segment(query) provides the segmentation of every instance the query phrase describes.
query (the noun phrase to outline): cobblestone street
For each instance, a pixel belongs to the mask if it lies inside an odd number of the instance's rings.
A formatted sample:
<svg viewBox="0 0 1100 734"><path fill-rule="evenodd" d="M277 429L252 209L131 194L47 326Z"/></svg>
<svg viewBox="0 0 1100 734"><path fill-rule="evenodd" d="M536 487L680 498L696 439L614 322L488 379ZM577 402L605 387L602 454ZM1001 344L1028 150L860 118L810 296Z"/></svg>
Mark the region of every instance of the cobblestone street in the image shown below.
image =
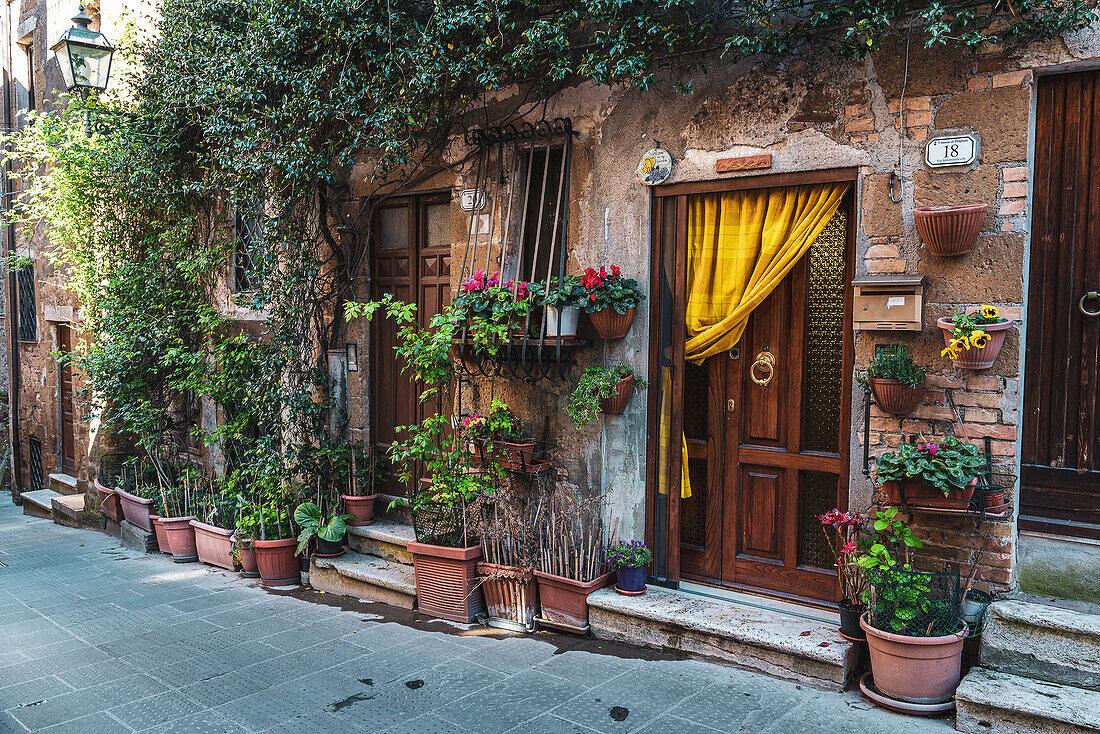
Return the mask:
<svg viewBox="0 0 1100 734"><path fill-rule="evenodd" d="M424 620L403 611L306 591L290 594L266 591L253 581L197 564L175 565L165 556L141 556L103 534L66 528L21 515L19 509L6 503L0 511L0 702L4 711L0 732L42 731L81 734L140 731L201 733L256 732L523 732L560 734L598 732L905 732L909 734L950 731L948 722L906 719L875 709L855 693L828 692L706 662L669 659L644 650L554 634L518 635Z"/></svg>

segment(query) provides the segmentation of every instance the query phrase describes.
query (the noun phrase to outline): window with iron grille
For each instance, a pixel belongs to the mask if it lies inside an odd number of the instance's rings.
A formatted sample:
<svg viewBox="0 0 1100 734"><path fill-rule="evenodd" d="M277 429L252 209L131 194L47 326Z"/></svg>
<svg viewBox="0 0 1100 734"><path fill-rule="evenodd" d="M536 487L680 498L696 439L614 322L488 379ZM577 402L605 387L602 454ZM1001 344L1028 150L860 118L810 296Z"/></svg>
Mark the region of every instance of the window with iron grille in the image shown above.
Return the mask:
<svg viewBox="0 0 1100 734"><path fill-rule="evenodd" d="M34 283L34 265L28 265L17 271L18 307L18 337L20 341L37 341L37 316Z"/></svg>
<svg viewBox="0 0 1100 734"><path fill-rule="evenodd" d="M40 441L35 437L28 437L28 472L27 483L28 491L35 491L44 488L44 476L42 462L42 446Z"/></svg>
<svg viewBox="0 0 1100 734"><path fill-rule="evenodd" d="M238 292L245 292L254 290L257 284L256 271L254 257L262 237L262 215L239 211L235 215L235 244L233 268L233 291Z"/></svg>

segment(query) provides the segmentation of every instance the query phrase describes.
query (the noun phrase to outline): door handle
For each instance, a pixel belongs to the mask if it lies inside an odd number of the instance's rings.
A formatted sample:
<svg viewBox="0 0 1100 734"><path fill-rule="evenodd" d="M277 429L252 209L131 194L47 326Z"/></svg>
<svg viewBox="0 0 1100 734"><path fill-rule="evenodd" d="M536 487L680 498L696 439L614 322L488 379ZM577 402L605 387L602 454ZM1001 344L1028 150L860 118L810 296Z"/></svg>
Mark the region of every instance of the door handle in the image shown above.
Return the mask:
<svg viewBox="0 0 1100 734"><path fill-rule="evenodd" d="M1100 302L1100 292L1096 291L1089 291L1079 299L1079 309L1084 316L1089 317L1096 317L1100 316L1100 308L1093 310L1086 308L1086 302L1090 300L1095 300Z"/></svg>
<svg viewBox="0 0 1100 734"><path fill-rule="evenodd" d="M754 362L750 367L749 376L755 383L763 387L768 386L775 376L776 357L768 351L764 350L757 354ZM758 370L762 373L759 377L757 374Z"/></svg>
<svg viewBox="0 0 1100 734"><path fill-rule="evenodd" d="M734 413L736 408L736 404L734 399L730 398L727 402L727 411L730 413Z"/></svg>

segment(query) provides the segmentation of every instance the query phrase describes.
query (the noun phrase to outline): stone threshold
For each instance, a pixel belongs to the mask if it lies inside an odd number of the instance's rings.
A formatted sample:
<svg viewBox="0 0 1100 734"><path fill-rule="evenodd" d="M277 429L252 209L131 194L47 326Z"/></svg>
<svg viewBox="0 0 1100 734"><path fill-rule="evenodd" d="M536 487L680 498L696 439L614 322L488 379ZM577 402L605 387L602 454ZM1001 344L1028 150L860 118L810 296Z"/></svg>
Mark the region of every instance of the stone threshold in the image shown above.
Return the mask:
<svg viewBox="0 0 1100 734"><path fill-rule="evenodd" d="M1047 732L1063 734L1083 734L1100 731L1100 692L975 667L963 679L956 693L957 716L956 721L957 730L971 734L1023 734L1031 732Z"/></svg>
<svg viewBox="0 0 1100 734"><path fill-rule="evenodd" d="M317 590L353 597L361 600L381 602L401 608L411 609L415 607L416 593L414 572L411 566L370 555L365 555L350 550L335 558L313 557L310 573L310 585Z"/></svg>

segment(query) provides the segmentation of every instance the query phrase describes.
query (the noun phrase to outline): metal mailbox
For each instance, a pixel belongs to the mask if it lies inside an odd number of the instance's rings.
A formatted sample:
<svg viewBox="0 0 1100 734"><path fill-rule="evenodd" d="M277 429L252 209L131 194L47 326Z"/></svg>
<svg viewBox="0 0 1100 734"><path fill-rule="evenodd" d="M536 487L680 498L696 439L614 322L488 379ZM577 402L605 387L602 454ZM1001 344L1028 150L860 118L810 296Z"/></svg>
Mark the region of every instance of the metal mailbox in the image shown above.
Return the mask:
<svg viewBox="0 0 1100 734"><path fill-rule="evenodd" d="M923 291L923 275L868 275L853 279L852 284L854 290L853 307L854 330L920 331L922 327L924 298Z"/></svg>

